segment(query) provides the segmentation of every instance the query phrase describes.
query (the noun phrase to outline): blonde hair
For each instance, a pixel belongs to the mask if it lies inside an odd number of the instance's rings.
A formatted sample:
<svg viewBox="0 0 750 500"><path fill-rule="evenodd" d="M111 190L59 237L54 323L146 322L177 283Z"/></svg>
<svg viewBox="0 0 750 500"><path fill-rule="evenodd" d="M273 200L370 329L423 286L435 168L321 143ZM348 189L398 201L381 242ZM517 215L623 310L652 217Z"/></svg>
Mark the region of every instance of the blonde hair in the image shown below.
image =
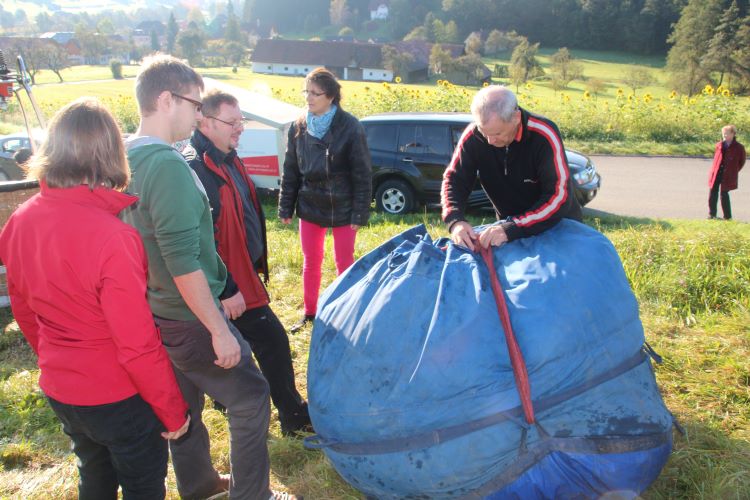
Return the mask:
<svg viewBox="0 0 750 500"><path fill-rule="evenodd" d="M204 87L203 79L197 72L184 62L172 56L162 54L158 54L145 59L136 78L135 91L140 114L146 116L156 111L156 100L162 92L166 91L178 94L187 94L192 87L196 87L202 91Z"/></svg>
<svg viewBox="0 0 750 500"><path fill-rule="evenodd" d="M737 130L735 126L731 124L729 124L721 128L722 132L729 130L735 135L737 134Z"/></svg>
<svg viewBox="0 0 750 500"><path fill-rule="evenodd" d="M29 178L46 182L48 186L58 188L69 188L86 183L91 189L100 186L121 190L129 183L130 175L120 128L109 111L96 98L84 97L76 100L59 110L52 119L47 130L47 135L39 150L28 162Z"/></svg>

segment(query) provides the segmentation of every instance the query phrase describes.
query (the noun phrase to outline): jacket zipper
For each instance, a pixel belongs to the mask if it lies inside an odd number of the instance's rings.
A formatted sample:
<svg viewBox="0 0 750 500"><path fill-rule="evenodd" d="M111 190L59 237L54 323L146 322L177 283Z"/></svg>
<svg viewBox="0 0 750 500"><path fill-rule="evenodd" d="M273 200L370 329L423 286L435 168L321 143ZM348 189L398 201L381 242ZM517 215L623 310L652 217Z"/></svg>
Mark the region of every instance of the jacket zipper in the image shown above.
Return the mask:
<svg viewBox="0 0 750 500"><path fill-rule="evenodd" d="M504 173L507 178L508 175L508 156L509 146L506 146L505 148L504 163Z"/></svg>
<svg viewBox="0 0 750 500"><path fill-rule="evenodd" d="M325 151L326 159L326 172L329 188L330 209L331 219L331 227L334 227L334 212L333 189L333 185L331 184L330 173L330 159L329 154L330 146L326 146L326 153Z"/></svg>

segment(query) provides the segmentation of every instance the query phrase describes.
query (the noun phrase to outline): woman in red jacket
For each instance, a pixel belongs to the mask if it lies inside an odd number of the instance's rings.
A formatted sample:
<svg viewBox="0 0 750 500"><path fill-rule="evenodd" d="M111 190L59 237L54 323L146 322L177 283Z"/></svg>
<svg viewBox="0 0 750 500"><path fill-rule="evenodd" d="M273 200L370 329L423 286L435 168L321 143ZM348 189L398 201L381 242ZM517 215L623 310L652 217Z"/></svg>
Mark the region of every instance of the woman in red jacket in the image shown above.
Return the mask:
<svg viewBox="0 0 750 500"><path fill-rule="evenodd" d="M729 191L737 189L738 183L738 172L743 168L746 158L745 147L736 140L736 127L732 125L727 125L722 128L723 141L716 143L714 158L709 179L710 192L709 197L709 219L715 219L717 214L717 200L721 190L721 203L724 219L728 220L732 219Z"/></svg>
<svg viewBox="0 0 750 500"><path fill-rule="evenodd" d="M61 109L51 121L47 137L38 154L29 161L30 177L39 179L41 192L20 206L10 218L0 234L0 258L7 268L7 283L14 317L38 357L40 386L72 442L72 448L78 458L80 499L116 499L119 484L125 498L164 498L168 453L166 440L179 438L189 427L186 404L178 388L171 365L154 324L146 298L147 260L138 232L118 219L117 214L138 199L120 191L129 183L129 173L120 131L110 113L95 100L80 99Z"/></svg>

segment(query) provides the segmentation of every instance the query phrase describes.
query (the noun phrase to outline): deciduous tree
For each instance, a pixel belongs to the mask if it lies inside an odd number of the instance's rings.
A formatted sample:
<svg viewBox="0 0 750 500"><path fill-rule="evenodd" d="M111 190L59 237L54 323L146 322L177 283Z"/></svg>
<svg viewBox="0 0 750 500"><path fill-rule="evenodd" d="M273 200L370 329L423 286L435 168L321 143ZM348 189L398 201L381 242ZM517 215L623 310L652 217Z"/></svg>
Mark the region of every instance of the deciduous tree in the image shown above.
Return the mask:
<svg viewBox="0 0 750 500"><path fill-rule="evenodd" d="M538 54L539 43L531 44L524 38L516 47L512 54L509 72L510 78L516 87L516 91L518 91L518 87L530 79L545 73L536 57L537 52Z"/></svg>
<svg viewBox="0 0 750 500"><path fill-rule="evenodd" d="M551 67L553 86L557 90L566 89L570 82L583 76L583 66L574 59L566 47L561 47L551 58Z"/></svg>
<svg viewBox="0 0 750 500"><path fill-rule="evenodd" d="M201 51L205 48L206 42L205 36L202 30L193 28L180 32L177 37L176 44L180 47L182 55L186 58L191 66L198 66L201 61Z"/></svg>
<svg viewBox="0 0 750 500"><path fill-rule="evenodd" d="M401 76L405 81L407 78L409 66L415 61L415 56L407 52L402 52L394 47L385 44L381 50L384 66L386 69L392 72L394 77Z"/></svg>
<svg viewBox="0 0 750 500"><path fill-rule="evenodd" d="M483 48L480 34L477 32L473 32L469 34L464 43L465 51L468 54L480 54Z"/></svg>
<svg viewBox="0 0 750 500"><path fill-rule="evenodd" d="M626 73L623 82L631 89L634 94L640 89L655 83L655 79L651 72L643 68L631 67Z"/></svg>
<svg viewBox="0 0 750 500"><path fill-rule="evenodd" d="M441 44L434 44L431 49L429 60L430 67L433 74L442 74L449 65L451 61L451 53L447 50L442 48Z"/></svg>

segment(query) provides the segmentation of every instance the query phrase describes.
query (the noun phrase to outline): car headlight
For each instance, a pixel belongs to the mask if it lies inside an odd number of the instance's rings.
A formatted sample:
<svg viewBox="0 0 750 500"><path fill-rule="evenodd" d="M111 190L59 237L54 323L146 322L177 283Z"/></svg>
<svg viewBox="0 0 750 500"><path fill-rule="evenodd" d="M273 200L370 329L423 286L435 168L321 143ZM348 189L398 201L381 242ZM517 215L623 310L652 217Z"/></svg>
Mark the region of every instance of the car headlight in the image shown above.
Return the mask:
<svg viewBox="0 0 750 500"><path fill-rule="evenodd" d="M574 179L579 185L583 185L589 182L593 179L593 170L586 168L573 174Z"/></svg>

